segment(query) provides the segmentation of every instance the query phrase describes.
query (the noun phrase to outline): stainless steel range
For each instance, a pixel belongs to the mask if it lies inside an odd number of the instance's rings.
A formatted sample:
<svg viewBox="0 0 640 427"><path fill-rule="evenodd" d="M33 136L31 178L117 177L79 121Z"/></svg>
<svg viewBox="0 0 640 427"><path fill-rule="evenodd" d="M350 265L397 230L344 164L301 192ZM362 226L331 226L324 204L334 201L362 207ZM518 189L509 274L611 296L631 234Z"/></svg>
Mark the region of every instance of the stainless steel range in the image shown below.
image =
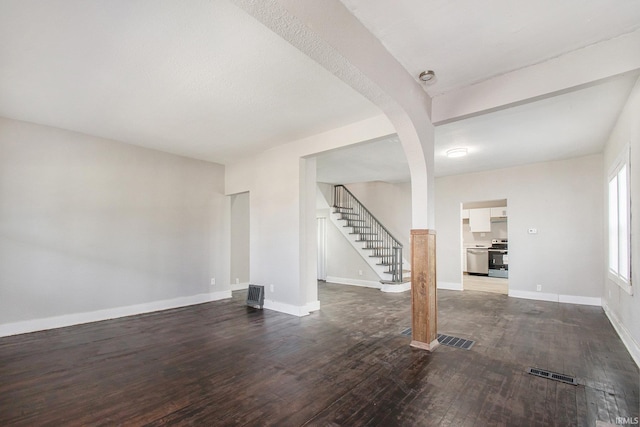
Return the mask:
<svg viewBox="0 0 640 427"><path fill-rule="evenodd" d="M489 259L488 276L495 277L508 278L508 239L493 239L491 247L488 250Z"/></svg>

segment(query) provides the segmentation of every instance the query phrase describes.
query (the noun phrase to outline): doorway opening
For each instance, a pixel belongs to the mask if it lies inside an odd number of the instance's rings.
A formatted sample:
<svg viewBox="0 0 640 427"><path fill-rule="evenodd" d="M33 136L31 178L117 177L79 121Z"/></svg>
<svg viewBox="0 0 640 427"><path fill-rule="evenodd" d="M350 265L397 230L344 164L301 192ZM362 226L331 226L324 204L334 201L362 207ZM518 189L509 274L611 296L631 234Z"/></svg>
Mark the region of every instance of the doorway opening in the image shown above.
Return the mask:
<svg viewBox="0 0 640 427"><path fill-rule="evenodd" d="M230 195L230 233L231 237L230 246L230 267L231 289L236 290L247 289L250 279L250 192L245 192L236 194Z"/></svg>
<svg viewBox="0 0 640 427"><path fill-rule="evenodd" d="M462 280L463 290L508 294L509 272L508 225L507 199L499 199L461 203L461 214Z"/></svg>
<svg viewBox="0 0 640 427"><path fill-rule="evenodd" d="M326 270L327 264L326 256L327 256L326 246L327 242L327 217L317 217L317 279L320 281L326 282L327 274Z"/></svg>

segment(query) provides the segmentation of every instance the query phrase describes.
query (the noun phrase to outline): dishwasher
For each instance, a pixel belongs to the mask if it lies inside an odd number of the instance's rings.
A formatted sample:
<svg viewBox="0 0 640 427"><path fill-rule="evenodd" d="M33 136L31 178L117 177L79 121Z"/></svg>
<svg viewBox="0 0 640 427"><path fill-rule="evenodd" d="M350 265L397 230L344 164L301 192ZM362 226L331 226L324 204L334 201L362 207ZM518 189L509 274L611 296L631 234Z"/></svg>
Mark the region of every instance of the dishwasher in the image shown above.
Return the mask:
<svg viewBox="0 0 640 427"><path fill-rule="evenodd" d="M488 252L488 248L467 248L467 270L468 274L483 275L488 275L489 259Z"/></svg>

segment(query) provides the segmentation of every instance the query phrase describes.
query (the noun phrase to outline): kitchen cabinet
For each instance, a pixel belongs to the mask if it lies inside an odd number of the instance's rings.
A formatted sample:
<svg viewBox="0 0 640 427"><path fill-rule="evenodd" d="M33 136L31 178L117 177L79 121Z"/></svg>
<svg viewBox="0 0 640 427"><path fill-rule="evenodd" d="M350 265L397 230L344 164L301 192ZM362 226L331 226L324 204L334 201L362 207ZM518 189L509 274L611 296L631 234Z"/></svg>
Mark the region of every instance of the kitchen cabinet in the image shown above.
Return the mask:
<svg viewBox="0 0 640 427"><path fill-rule="evenodd" d="M495 208L490 208L490 216L493 218L502 218L507 217L507 207L497 207Z"/></svg>
<svg viewBox="0 0 640 427"><path fill-rule="evenodd" d="M463 221L465 219L469 219L469 209L463 209L462 212L462 217Z"/></svg>
<svg viewBox="0 0 640 427"><path fill-rule="evenodd" d="M471 232L491 232L491 208L483 208L479 209L469 209L469 223Z"/></svg>

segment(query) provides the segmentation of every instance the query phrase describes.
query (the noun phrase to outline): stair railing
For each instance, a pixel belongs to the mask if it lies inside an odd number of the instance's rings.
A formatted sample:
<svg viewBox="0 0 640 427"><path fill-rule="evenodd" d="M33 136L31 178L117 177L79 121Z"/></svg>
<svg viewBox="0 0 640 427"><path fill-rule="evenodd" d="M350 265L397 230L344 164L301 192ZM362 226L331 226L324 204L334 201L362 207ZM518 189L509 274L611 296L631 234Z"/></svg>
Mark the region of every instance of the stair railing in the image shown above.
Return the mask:
<svg viewBox="0 0 640 427"><path fill-rule="evenodd" d="M392 275L391 282L403 283L403 258L402 254L403 246L359 200L343 185L335 185L333 195L333 207L338 208L343 215L343 219L348 220L348 226L354 227L354 233L361 235L361 239L365 244L365 248L374 250L374 254L382 259L381 263L389 267L389 271Z"/></svg>

